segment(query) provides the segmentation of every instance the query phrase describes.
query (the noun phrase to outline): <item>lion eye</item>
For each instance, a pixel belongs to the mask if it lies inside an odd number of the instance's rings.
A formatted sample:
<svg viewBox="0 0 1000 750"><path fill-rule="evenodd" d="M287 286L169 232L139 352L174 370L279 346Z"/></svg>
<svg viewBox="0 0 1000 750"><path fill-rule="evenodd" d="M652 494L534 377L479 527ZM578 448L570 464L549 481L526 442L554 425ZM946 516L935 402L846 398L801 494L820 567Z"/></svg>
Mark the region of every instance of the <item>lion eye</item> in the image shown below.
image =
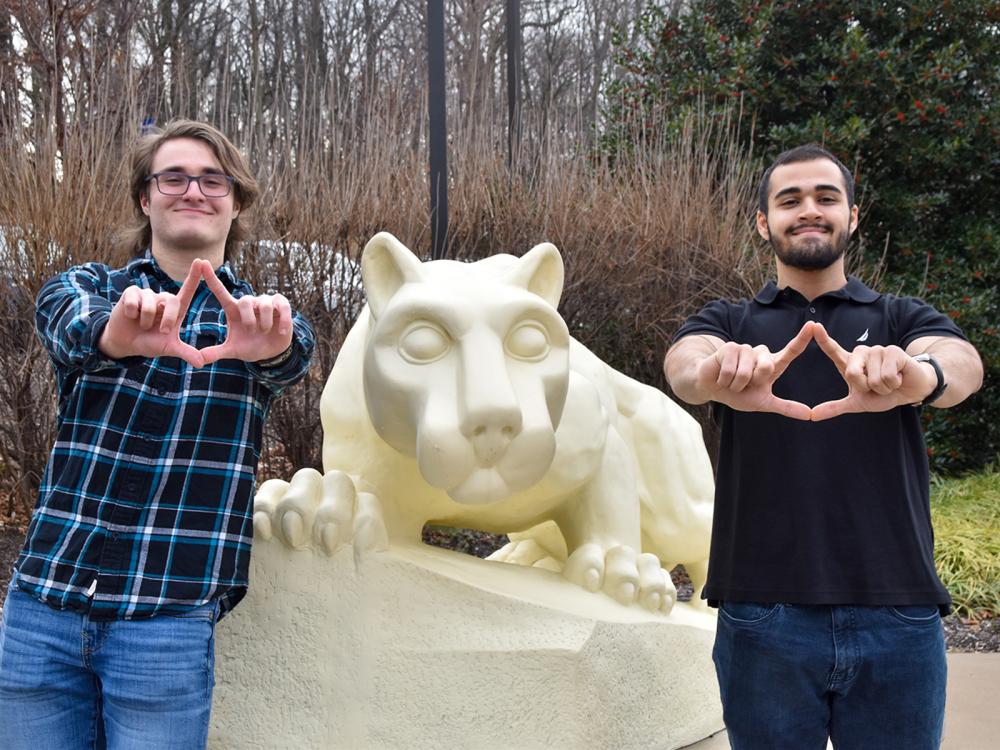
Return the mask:
<svg viewBox="0 0 1000 750"><path fill-rule="evenodd" d="M536 323L521 323L508 334L505 346L509 353L518 358L528 360L537 360L542 358L549 352L549 341L547 333L543 327Z"/></svg>
<svg viewBox="0 0 1000 750"><path fill-rule="evenodd" d="M403 357L414 364L423 364L431 362L443 356L450 347L450 337L439 327L430 323L422 322L411 327L403 336L399 345L399 350Z"/></svg>

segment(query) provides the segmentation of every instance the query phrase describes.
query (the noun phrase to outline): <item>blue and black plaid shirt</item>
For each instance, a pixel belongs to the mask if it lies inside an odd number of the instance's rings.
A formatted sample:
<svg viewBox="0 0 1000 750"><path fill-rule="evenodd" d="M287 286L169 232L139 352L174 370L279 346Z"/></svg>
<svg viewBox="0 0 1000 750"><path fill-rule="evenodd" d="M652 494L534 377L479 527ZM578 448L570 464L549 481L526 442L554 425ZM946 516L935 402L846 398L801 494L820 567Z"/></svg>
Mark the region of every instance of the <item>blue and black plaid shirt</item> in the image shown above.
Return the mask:
<svg viewBox="0 0 1000 750"><path fill-rule="evenodd" d="M270 369L230 358L197 370L178 357L107 359L96 345L115 303L129 285L177 293L180 286L166 275L149 253L116 270L96 263L75 267L45 283L36 306L36 329L54 364L59 392L57 434L23 550L16 564L17 586L55 608L80 611L95 619L130 619L186 610L219 598L222 612L232 608L246 593L252 536L252 502L264 420L274 397L306 374L314 345L313 331L303 317L294 315L293 354L286 362ZM193 299L182 329L181 338L200 349L224 341L226 320L218 301L202 281ZM235 298L254 293L225 264L216 273Z"/></svg>

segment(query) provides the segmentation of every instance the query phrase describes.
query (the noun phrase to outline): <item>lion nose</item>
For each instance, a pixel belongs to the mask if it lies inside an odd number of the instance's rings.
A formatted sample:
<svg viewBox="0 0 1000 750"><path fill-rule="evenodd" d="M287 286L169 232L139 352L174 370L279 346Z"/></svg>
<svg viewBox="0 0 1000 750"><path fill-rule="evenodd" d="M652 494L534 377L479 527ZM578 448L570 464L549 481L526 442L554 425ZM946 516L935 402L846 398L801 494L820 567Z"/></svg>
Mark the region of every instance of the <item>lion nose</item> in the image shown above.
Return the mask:
<svg viewBox="0 0 1000 750"><path fill-rule="evenodd" d="M509 444L516 434L515 428L510 424L501 426L478 425L474 430L471 439L475 453L481 464L485 466L491 466L497 463L505 453Z"/></svg>
<svg viewBox="0 0 1000 750"><path fill-rule="evenodd" d="M521 416L519 410L509 409L504 409L478 415L479 419L470 420L471 429L468 435L472 443L476 456L482 466L492 466L501 459L510 443L521 432Z"/></svg>

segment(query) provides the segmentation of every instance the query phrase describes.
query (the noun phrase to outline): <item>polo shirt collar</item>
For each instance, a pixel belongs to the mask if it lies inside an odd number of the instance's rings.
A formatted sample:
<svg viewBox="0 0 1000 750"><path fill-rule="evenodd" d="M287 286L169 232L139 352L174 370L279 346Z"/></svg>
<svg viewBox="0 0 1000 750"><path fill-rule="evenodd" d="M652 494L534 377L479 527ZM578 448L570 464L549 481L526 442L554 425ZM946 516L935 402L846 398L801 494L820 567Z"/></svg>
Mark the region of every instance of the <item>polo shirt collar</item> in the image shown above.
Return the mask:
<svg viewBox="0 0 1000 750"><path fill-rule="evenodd" d="M131 260L126 267L130 273L143 272L151 274L158 278L163 283L170 283L179 287L180 285L165 273L156 261L152 253L148 247L142 255ZM233 290L239 282L228 261L222 264L216 271L216 275L229 290Z"/></svg>
<svg viewBox="0 0 1000 750"><path fill-rule="evenodd" d="M846 285L835 291L827 293L821 296L843 299L847 299L864 304L870 304L879 299L881 295L868 287L856 277L850 275ZM789 293L797 293L797 291L789 287L785 289L780 289L772 279L761 290L755 297L755 301L764 305L770 305L781 295Z"/></svg>

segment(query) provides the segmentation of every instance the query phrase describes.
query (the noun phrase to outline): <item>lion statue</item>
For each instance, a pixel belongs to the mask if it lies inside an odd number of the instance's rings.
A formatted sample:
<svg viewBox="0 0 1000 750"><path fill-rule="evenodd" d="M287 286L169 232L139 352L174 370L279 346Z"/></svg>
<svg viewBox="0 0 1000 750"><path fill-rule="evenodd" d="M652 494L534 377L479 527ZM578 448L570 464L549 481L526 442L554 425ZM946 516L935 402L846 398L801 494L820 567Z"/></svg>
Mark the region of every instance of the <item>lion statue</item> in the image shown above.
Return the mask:
<svg viewBox="0 0 1000 750"><path fill-rule="evenodd" d="M426 522L509 534L511 541L490 559L555 570L586 591L602 591L621 603L668 614L677 597L667 569L683 562L696 588L696 603L706 576L713 496L713 476L698 423L661 392L615 371L572 337L557 310L564 279L562 258L553 244L541 243L522 256L496 255L471 264L445 260L422 263L392 235L380 232L365 246L360 267L368 302L345 341L321 398L324 473L303 469L287 481L272 479L262 484L255 499L254 528L258 539L276 538L292 547L312 546L327 555L352 540L355 558L400 543L419 543Z"/></svg>

